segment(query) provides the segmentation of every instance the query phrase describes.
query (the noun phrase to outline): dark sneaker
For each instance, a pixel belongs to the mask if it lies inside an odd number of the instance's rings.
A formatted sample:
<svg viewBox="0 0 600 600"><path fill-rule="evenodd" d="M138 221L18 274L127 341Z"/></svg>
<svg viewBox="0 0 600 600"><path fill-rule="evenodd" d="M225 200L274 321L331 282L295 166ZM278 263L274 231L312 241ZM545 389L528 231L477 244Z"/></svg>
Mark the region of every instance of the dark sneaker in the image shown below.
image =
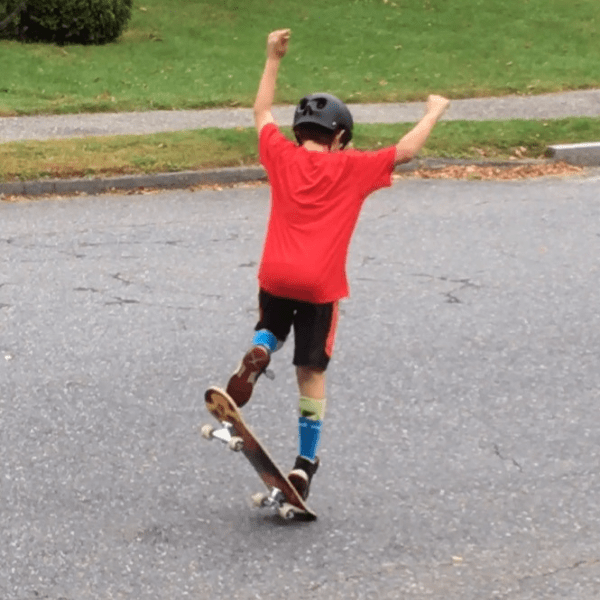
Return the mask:
<svg viewBox="0 0 600 600"><path fill-rule="evenodd" d="M311 481L319 466L320 462L319 458L317 457L314 462L301 456L298 456L293 470L289 473L288 478L303 499L306 500L308 497L310 489Z"/></svg>
<svg viewBox="0 0 600 600"><path fill-rule="evenodd" d="M253 347L246 353L237 369L231 377L227 386L226 391L236 403L239 408L243 406L250 400L254 385L259 376L265 371L270 361L270 354L266 347L259 345Z"/></svg>

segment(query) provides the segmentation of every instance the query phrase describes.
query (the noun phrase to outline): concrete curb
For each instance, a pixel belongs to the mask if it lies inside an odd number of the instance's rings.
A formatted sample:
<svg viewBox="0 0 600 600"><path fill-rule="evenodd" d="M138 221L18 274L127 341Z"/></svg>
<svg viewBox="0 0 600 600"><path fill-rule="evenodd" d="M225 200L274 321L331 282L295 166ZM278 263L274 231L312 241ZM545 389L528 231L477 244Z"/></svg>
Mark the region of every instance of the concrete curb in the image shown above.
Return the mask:
<svg viewBox="0 0 600 600"><path fill-rule="evenodd" d="M594 143L586 143L572 144L554 145L549 147L550 156L557 161L563 161L573 165L584 166L600 166L600 142Z"/></svg>
<svg viewBox="0 0 600 600"><path fill-rule="evenodd" d="M54 179L4 183L0 185L0 195L24 195L28 196L49 195L65 195L81 193L91 195L105 193L111 191L129 191L143 188L166 189L180 189L198 185L227 185L252 181L266 180L266 175L262 167L243 167L239 168L223 168L208 170L140 175L131 175L102 178Z"/></svg>
<svg viewBox="0 0 600 600"><path fill-rule="evenodd" d="M103 178L54 179L4 183L0 184L0 197L6 195L16 195L31 196L85 194L92 195L115 191L129 191L143 189L184 189L190 187L204 185L230 185L234 184L267 181L267 177L263 168L259 166L222 168L183 172L120 176ZM451 166L470 166L504 168L553 164L559 161L555 159L500 161L477 161L466 159L436 158L418 159L396 167L397 173L408 173L421 169L440 169ZM600 165L600 159L596 162L585 166Z"/></svg>

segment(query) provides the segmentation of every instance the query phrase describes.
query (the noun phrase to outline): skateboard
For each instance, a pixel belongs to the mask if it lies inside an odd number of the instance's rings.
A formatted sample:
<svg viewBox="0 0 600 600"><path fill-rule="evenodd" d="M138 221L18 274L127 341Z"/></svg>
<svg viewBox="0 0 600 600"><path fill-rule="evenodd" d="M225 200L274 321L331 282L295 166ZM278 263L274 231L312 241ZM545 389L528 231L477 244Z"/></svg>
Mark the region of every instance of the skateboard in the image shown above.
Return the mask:
<svg viewBox="0 0 600 600"><path fill-rule="evenodd" d="M208 410L220 422L220 427L216 428L211 425L204 425L201 429L202 436L208 440L217 439L226 444L232 450L244 454L266 486L269 492L253 494L252 498L253 504L258 507L275 509L283 519L314 520L318 517L306 504L297 491L271 457L265 448L256 436L245 423L241 413L234 401L224 390L216 387L210 387L205 393L205 399Z"/></svg>

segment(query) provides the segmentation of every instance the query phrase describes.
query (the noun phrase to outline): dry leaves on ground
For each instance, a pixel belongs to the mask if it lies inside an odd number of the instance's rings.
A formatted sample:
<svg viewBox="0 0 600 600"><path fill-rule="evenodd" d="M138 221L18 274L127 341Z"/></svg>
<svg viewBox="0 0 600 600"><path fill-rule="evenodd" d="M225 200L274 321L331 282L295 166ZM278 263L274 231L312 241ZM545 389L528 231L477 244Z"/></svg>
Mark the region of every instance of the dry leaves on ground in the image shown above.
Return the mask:
<svg viewBox="0 0 600 600"><path fill-rule="evenodd" d="M583 173L583 168L562 162L555 163L507 166L487 166L471 165L465 166L451 165L446 167L434 169L419 169L402 177L411 177L423 179L451 179L474 180L509 180L551 176L569 176Z"/></svg>

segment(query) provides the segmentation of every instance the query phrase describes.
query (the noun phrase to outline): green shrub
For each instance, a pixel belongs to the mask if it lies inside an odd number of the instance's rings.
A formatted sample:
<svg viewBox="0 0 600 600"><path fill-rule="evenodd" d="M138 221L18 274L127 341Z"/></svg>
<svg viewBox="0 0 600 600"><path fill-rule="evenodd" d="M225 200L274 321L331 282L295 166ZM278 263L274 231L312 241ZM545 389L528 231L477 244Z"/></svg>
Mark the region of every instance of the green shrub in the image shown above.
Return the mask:
<svg viewBox="0 0 600 600"><path fill-rule="evenodd" d="M115 40L122 32L131 16L132 0L0 0L0 36L38 42L51 42L59 44L102 44Z"/></svg>
<svg viewBox="0 0 600 600"><path fill-rule="evenodd" d="M0 0L0 38L14 38L19 36L19 27L21 16L27 5L27 0Z"/></svg>

